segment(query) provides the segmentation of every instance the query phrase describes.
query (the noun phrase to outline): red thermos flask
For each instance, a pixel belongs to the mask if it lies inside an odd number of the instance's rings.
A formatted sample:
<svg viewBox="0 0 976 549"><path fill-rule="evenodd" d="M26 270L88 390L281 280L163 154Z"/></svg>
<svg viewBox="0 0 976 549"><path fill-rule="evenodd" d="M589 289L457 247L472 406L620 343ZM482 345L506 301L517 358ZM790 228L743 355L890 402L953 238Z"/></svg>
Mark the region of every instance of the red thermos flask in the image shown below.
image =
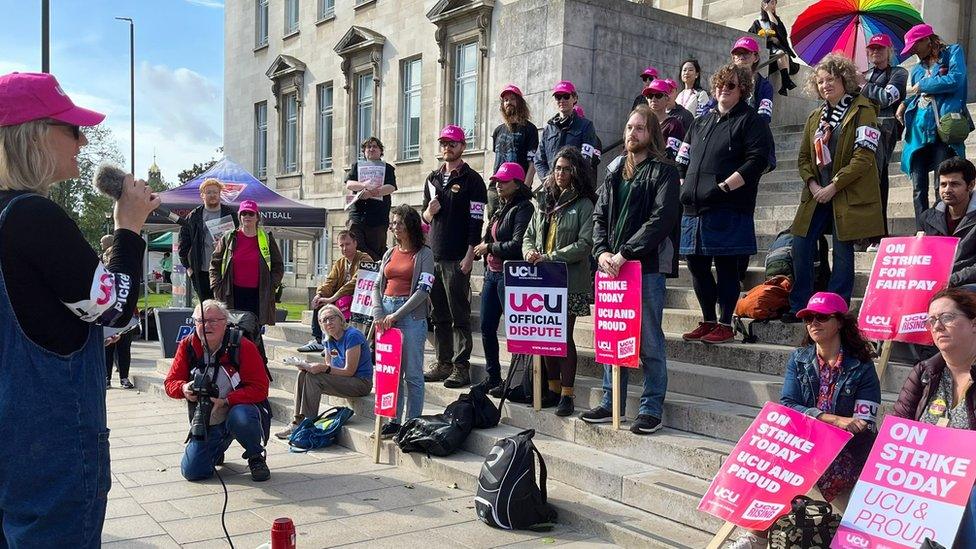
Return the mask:
<svg viewBox="0 0 976 549"><path fill-rule="evenodd" d="M291 518L278 518L274 521L271 532L271 549L296 549L296 532L294 524Z"/></svg>

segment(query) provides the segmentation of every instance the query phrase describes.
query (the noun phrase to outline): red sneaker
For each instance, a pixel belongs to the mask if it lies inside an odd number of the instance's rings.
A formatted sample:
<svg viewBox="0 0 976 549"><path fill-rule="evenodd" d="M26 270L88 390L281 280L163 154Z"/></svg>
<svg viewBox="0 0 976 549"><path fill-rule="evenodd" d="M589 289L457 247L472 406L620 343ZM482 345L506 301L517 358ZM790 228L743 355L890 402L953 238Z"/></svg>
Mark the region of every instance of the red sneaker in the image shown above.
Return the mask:
<svg viewBox="0 0 976 549"><path fill-rule="evenodd" d="M730 326L718 324L716 328L700 339L703 343L712 344L719 344L735 340L734 339L734 332Z"/></svg>
<svg viewBox="0 0 976 549"><path fill-rule="evenodd" d="M698 326L695 330L686 333L681 336L684 341L699 341L715 329L719 325L714 322L699 322Z"/></svg>

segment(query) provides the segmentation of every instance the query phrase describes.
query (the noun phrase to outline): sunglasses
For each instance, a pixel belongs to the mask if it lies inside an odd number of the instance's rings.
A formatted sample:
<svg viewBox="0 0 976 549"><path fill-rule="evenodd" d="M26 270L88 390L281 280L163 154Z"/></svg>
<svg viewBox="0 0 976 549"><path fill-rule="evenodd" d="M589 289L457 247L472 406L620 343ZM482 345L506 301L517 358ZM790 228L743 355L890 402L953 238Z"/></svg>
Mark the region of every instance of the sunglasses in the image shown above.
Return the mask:
<svg viewBox="0 0 976 549"><path fill-rule="evenodd" d="M558 101L568 100L571 98L571 94L563 93L558 93L553 95L554 99Z"/></svg>
<svg viewBox="0 0 976 549"><path fill-rule="evenodd" d="M805 316L803 320L807 324L811 324L815 323L819 324L823 324L827 322L835 316L832 315L818 314L811 315Z"/></svg>
<svg viewBox="0 0 976 549"><path fill-rule="evenodd" d="M79 126L65 123L55 122L47 122L47 125L52 126L58 126L68 128L70 129L75 139L75 140L79 140L81 136L81 129Z"/></svg>
<svg viewBox="0 0 976 549"><path fill-rule="evenodd" d="M440 147L443 148L454 148L460 145L460 142L452 141L441 141L440 143Z"/></svg>
<svg viewBox="0 0 976 549"><path fill-rule="evenodd" d="M662 99L666 97L666 94L660 93L650 93L652 94L648 94L645 96L649 99Z"/></svg>
<svg viewBox="0 0 976 549"><path fill-rule="evenodd" d="M243 211L238 214L242 217L250 217L258 215L254 212L250 211Z"/></svg>

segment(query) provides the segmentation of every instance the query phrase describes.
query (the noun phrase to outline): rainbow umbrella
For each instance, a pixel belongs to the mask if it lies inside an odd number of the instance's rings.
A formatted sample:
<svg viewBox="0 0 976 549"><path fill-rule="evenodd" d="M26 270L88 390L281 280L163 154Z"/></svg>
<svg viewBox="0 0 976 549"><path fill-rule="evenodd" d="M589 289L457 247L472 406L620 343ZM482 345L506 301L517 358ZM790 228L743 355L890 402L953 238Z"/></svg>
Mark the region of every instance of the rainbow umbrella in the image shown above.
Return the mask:
<svg viewBox="0 0 976 549"><path fill-rule="evenodd" d="M903 60L899 54L904 45L904 35L912 26L922 23L920 13L905 0L820 0L802 12L792 27L791 38L795 51L809 65L813 66L829 53L840 51L854 60L862 70L867 68L865 45L872 36L881 33L887 34L892 39L896 64Z"/></svg>

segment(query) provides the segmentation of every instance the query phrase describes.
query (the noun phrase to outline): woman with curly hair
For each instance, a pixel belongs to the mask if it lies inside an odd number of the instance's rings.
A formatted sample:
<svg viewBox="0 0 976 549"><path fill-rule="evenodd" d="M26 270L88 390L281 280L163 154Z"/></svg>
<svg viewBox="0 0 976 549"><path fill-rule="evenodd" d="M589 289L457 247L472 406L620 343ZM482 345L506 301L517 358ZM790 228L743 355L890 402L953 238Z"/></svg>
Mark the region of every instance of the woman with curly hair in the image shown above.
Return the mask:
<svg viewBox="0 0 976 549"><path fill-rule="evenodd" d="M849 301L853 290L854 278L854 243L858 240L881 236L884 232L878 171L875 156L880 137L875 107L870 100L859 94L857 69L851 60L839 54L830 54L815 66L807 82L808 92L824 101L822 106L811 113L805 126L798 157L798 169L804 185L799 206L792 225L794 284L790 294L791 312L784 315L783 322L797 322L796 312L803 308L813 291L814 267L814 254L820 235L833 233L832 271L827 289Z"/></svg>
<svg viewBox="0 0 976 549"><path fill-rule="evenodd" d="M876 416L881 398L880 382L871 357L872 349L858 329L856 317L848 311L848 304L840 295L827 292L820 292L811 297L807 306L796 315L806 324L806 335L802 344L788 359L780 404L850 432L854 435L815 484L825 500L843 502L856 484L876 437ZM766 533L753 531L744 535L731 545L732 549L757 549L767 547Z"/></svg>

